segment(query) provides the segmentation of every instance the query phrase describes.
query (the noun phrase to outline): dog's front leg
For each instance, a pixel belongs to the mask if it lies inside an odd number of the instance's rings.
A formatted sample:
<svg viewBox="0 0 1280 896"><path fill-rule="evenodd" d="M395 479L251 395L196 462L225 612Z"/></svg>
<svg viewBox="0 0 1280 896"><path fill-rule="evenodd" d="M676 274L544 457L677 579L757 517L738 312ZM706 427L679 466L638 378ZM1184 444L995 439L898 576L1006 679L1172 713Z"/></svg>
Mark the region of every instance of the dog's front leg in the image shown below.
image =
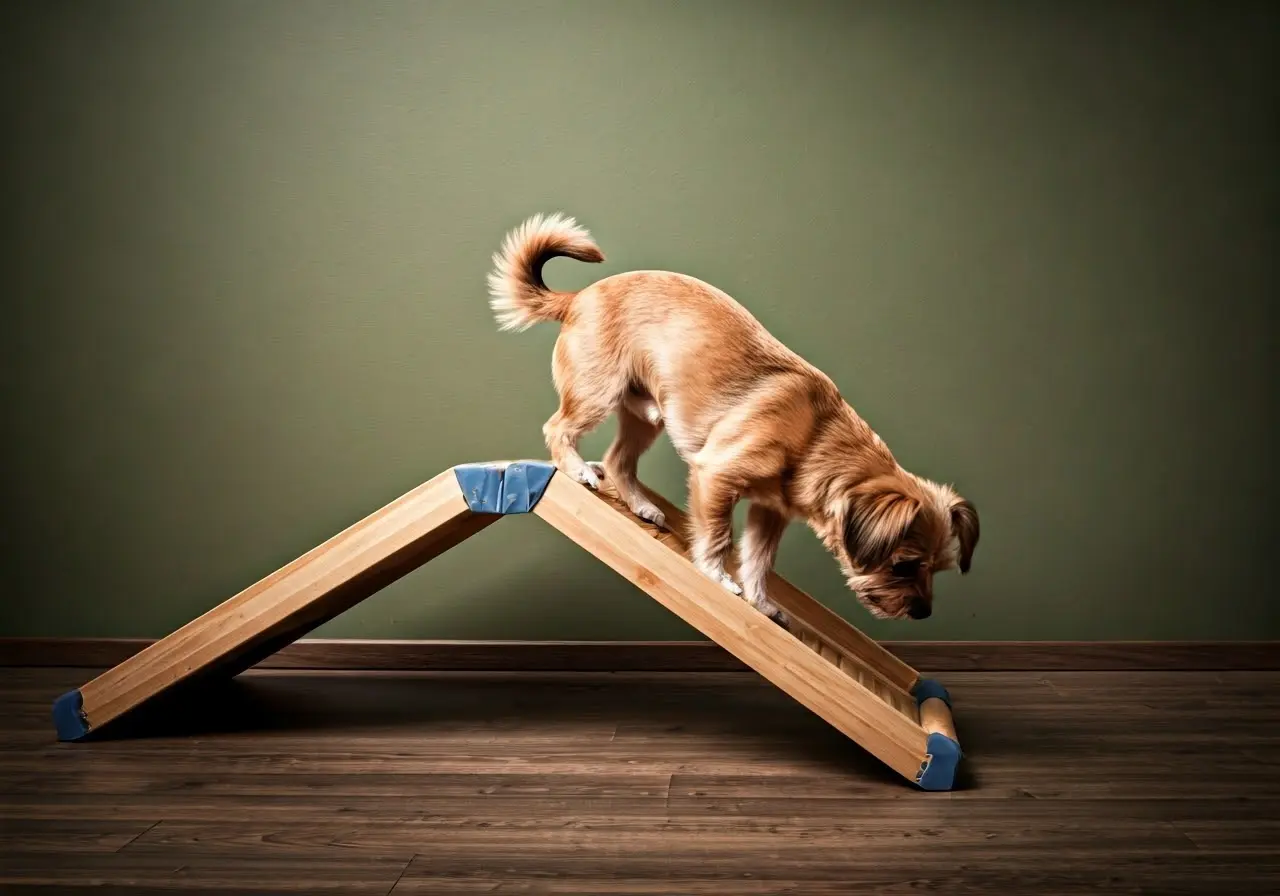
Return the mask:
<svg viewBox="0 0 1280 896"><path fill-rule="evenodd" d="M739 572L745 592L745 599L763 613L786 625L789 618L768 598L767 583L768 575L773 568L787 523L786 517L771 509L752 502L749 510L739 552L741 563Z"/></svg>
<svg viewBox="0 0 1280 896"><path fill-rule="evenodd" d="M698 470L696 465L691 473L689 486L691 559L699 570L734 594L741 595L744 589L725 572L725 562L732 548L732 511L743 490L731 478L716 470Z"/></svg>

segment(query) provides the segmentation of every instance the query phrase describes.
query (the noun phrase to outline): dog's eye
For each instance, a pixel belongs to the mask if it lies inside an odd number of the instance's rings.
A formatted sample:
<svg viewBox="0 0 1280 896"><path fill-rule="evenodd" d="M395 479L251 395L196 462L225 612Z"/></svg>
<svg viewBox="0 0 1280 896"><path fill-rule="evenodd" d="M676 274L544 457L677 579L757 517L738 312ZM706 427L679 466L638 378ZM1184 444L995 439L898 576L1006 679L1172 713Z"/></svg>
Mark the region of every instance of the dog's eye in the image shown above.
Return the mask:
<svg viewBox="0 0 1280 896"><path fill-rule="evenodd" d="M914 578L917 574L919 570L921 561L917 559L899 561L891 566L891 571L894 576L902 578Z"/></svg>

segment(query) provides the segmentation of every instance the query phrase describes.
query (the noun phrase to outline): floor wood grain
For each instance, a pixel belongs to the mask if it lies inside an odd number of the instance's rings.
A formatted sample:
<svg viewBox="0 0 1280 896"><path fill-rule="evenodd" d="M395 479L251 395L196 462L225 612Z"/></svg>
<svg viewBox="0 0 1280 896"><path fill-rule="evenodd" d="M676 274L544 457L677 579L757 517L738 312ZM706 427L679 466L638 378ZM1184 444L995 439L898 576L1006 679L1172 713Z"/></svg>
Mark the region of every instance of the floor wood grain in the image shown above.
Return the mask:
<svg viewBox="0 0 1280 896"><path fill-rule="evenodd" d="M1266 894L1280 888L1280 672L955 672L946 676L968 758L956 792L922 794L766 683L742 673L438 673L255 671L132 720L112 739L80 744L55 744L49 721L49 701L93 673L93 669L0 668L0 893L129 893L594 894L673 894L1016 893Z"/></svg>

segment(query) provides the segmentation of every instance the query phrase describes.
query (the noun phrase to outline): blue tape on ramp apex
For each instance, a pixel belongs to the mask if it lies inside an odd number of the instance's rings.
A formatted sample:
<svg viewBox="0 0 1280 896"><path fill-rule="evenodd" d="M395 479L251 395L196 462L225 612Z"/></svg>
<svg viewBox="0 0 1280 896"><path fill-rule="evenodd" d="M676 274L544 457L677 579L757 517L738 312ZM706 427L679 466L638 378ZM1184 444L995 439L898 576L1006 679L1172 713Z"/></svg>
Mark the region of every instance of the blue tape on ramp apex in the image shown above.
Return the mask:
<svg viewBox="0 0 1280 896"><path fill-rule="evenodd" d="M472 511L478 513L499 513L503 475L503 467L490 464L466 464L454 467L454 472L464 497Z"/></svg>
<svg viewBox="0 0 1280 896"><path fill-rule="evenodd" d="M464 497L473 513L518 514L532 511L542 496L555 471L554 464L542 461L520 461L509 463L478 463L457 465L453 468Z"/></svg>
<svg viewBox="0 0 1280 896"><path fill-rule="evenodd" d="M507 466L503 478L501 512L505 514L524 513L531 511L543 494L556 468L552 464L544 462L517 462Z"/></svg>
<svg viewBox="0 0 1280 896"><path fill-rule="evenodd" d="M54 701L52 713L57 736L60 741L73 741L81 739L88 734L89 728L83 709L83 704L81 692L77 689L63 694Z"/></svg>
<svg viewBox="0 0 1280 896"><path fill-rule="evenodd" d="M952 706L948 691L938 681L931 679L922 679L917 682L912 692L918 705L927 699L932 698L941 699L949 708Z"/></svg>
<svg viewBox="0 0 1280 896"><path fill-rule="evenodd" d="M926 749L928 757L916 782L920 788L927 791L946 791L952 789L958 766L963 754L958 743L946 735L939 733L932 733L928 736Z"/></svg>

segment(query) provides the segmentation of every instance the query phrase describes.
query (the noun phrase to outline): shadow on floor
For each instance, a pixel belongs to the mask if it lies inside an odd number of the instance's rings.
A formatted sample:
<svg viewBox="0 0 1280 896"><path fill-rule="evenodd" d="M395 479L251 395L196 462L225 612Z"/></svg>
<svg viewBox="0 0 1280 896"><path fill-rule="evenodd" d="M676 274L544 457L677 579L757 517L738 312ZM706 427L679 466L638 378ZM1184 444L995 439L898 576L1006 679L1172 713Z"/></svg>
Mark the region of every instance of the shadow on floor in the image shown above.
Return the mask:
<svg viewBox="0 0 1280 896"><path fill-rule="evenodd" d="M747 673L688 675L504 674L312 673L251 672L231 680L211 681L185 687L96 732L91 740L164 739L262 733L373 734L429 738L462 731L550 730L594 722L614 726L623 742L629 736L692 735L708 743L727 760L748 759L764 751L830 772L861 777L877 783L910 784L826 723L759 678ZM956 785L969 786L967 772Z"/></svg>

